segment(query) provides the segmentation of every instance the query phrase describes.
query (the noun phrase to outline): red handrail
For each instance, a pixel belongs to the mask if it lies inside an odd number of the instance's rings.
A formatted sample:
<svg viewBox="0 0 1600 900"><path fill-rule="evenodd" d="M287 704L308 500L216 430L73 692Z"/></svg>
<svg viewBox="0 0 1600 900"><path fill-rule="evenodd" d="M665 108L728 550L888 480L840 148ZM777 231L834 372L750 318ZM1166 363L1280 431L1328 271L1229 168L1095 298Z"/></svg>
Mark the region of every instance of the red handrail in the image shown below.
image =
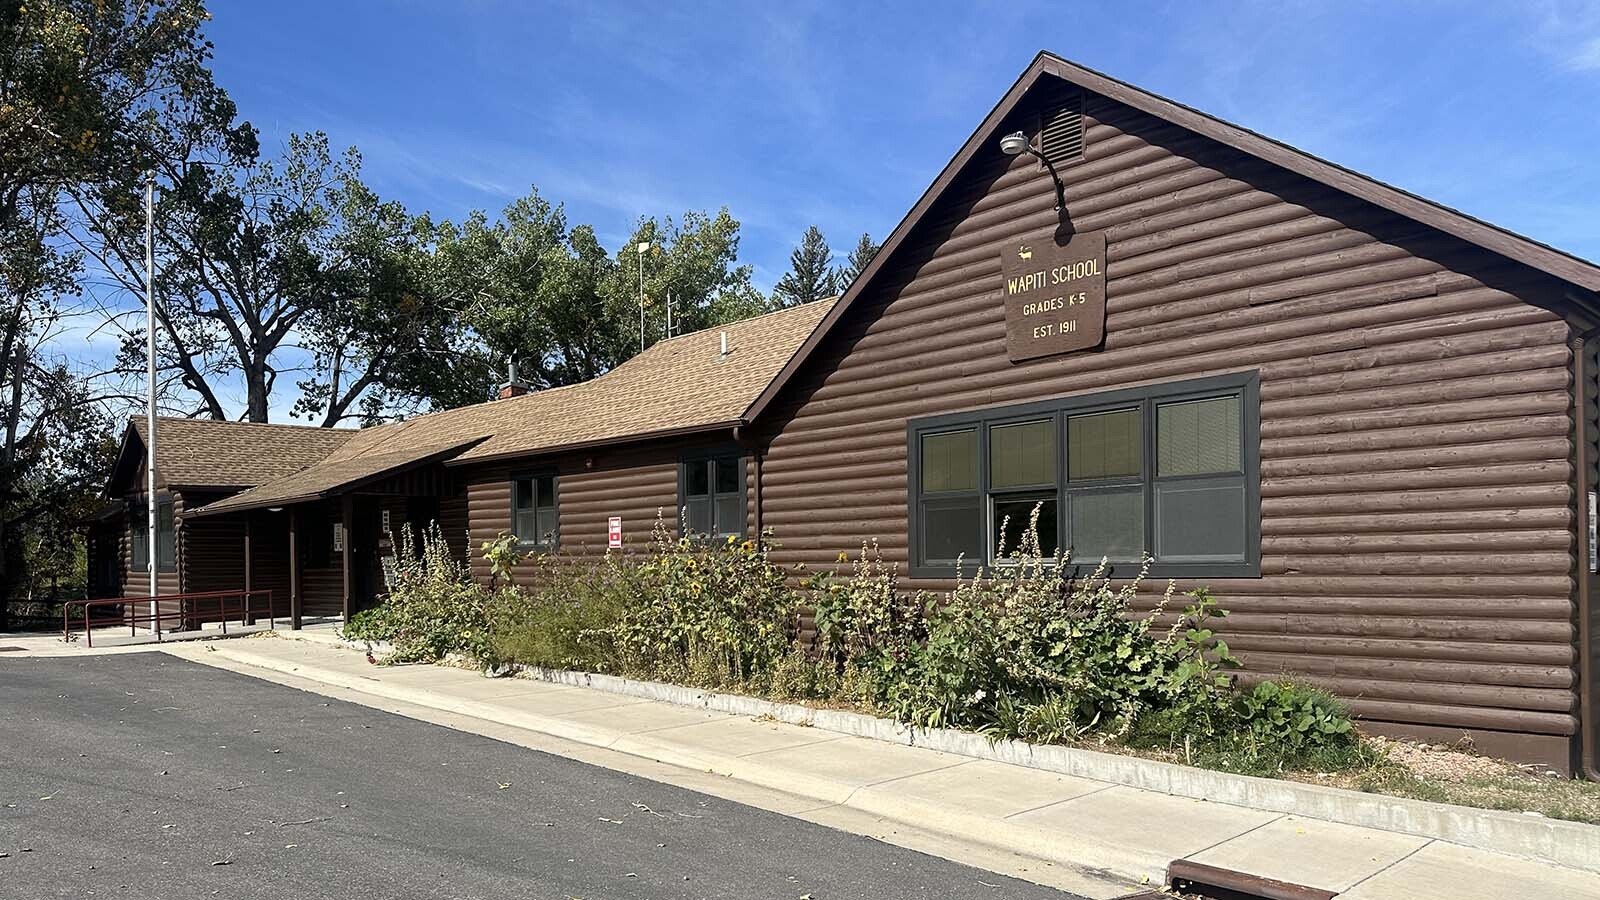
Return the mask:
<svg viewBox="0 0 1600 900"><path fill-rule="evenodd" d="M202 624L204 612L196 601L216 600L216 614L220 617L222 634L226 634L228 615L232 610L229 598L239 598L237 611L245 624L253 624L252 598L264 596L269 627L275 630L275 610L269 589L198 592L152 596L137 596L67 601L63 607L63 640L72 640L73 608L81 609L86 646L92 647L91 609L112 606L132 606L123 610L121 618L130 626L130 634L136 636L139 622L148 622L153 628L158 641L162 640L162 624L173 619L181 626ZM145 611L141 615L138 604L156 603L155 612ZM163 612L163 605L178 602L178 609L174 612Z"/></svg>

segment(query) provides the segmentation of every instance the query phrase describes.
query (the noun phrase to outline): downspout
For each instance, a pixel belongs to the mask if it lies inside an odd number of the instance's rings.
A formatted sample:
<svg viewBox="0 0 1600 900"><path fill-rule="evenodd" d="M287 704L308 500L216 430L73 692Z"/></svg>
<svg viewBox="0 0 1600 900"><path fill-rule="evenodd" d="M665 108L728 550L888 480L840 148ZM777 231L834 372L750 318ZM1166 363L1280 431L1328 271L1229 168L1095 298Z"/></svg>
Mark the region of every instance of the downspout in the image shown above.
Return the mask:
<svg viewBox="0 0 1600 900"><path fill-rule="evenodd" d="M1597 726L1594 702L1594 630L1590 592L1592 579L1590 568L1594 562L1589 549L1589 496L1595 488L1590 479L1590 462L1594 452L1590 445L1588 406L1594 390L1587 367L1588 347L1600 328L1574 335L1571 340L1573 385L1574 455L1576 480L1577 546L1576 598L1578 632L1579 724L1580 740L1577 770L1587 780L1600 782L1600 748L1597 744Z"/></svg>

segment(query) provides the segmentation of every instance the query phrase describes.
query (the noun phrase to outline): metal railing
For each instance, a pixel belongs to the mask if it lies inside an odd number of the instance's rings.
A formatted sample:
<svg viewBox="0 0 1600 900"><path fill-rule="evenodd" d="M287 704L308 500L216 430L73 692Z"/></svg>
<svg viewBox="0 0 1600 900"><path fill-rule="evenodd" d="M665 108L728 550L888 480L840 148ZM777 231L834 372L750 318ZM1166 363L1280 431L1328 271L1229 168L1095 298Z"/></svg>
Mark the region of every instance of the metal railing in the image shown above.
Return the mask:
<svg viewBox="0 0 1600 900"><path fill-rule="evenodd" d="M158 641L163 640L163 630L196 628L208 621L220 621L221 634L226 634L230 614L247 626L263 618L275 631L275 613L270 589L201 592L164 595L111 598L67 601L62 610L63 640L72 641L76 611L81 619L86 645L92 647L92 628L129 626L131 636L137 637L141 623L151 630ZM93 617L92 612L114 606L123 607L114 618L106 616ZM252 601L265 597L264 609Z"/></svg>

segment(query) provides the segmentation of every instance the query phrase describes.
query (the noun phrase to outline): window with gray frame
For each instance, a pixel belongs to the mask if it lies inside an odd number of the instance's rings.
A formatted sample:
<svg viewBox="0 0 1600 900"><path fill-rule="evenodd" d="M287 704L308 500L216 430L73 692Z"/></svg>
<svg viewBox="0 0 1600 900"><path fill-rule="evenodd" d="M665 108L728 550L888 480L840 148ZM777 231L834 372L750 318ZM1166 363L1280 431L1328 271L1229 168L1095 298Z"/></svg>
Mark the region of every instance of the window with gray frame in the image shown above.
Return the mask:
<svg viewBox="0 0 1600 900"><path fill-rule="evenodd" d="M1047 557L1065 551L1073 564L1095 565L1105 558L1121 571L1151 555L1152 574L1251 577L1259 574L1258 374L1251 372L917 420L908 423L911 573L924 576L950 575L959 557L968 569L1033 552L1019 545L1030 521L1037 515L1038 554Z"/></svg>
<svg viewBox="0 0 1600 900"><path fill-rule="evenodd" d="M556 478L552 473L517 477L512 480L512 517L513 533L523 547L547 549L556 547L559 534L557 507Z"/></svg>
<svg viewBox="0 0 1600 900"><path fill-rule="evenodd" d="M158 571L169 572L176 570L176 527L173 502L171 496L157 496L157 555ZM128 504L130 527L130 569L137 572L147 570L149 565L149 538L146 501L144 497L139 497Z"/></svg>
<svg viewBox="0 0 1600 900"><path fill-rule="evenodd" d="M685 460L680 466L680 510L683 520L684 533L693 536L743 536L746 530L745 465L743 458L736 455L720 455L712 457Z"/></svg>

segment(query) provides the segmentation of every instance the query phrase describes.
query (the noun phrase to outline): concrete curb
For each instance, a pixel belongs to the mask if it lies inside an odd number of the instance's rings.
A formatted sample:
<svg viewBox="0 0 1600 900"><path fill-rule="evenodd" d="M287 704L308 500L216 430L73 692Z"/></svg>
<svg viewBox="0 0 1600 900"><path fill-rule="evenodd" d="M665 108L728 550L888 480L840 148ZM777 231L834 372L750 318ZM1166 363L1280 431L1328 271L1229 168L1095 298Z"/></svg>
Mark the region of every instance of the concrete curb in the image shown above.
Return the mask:
<svg viewBox="0 0 1600 900"><path fill-rule="evenodd" d="M763 717L830 731L1134 787L1155 792L1424 837L1600 874L1600 827L1542 817L1361 793L1338 788L1233 774L1077 748L990 739L982 735L949 729L922 729L860 713L814 708L599 674L529 668L522 673L539 680L740 715Z"/></svg>

